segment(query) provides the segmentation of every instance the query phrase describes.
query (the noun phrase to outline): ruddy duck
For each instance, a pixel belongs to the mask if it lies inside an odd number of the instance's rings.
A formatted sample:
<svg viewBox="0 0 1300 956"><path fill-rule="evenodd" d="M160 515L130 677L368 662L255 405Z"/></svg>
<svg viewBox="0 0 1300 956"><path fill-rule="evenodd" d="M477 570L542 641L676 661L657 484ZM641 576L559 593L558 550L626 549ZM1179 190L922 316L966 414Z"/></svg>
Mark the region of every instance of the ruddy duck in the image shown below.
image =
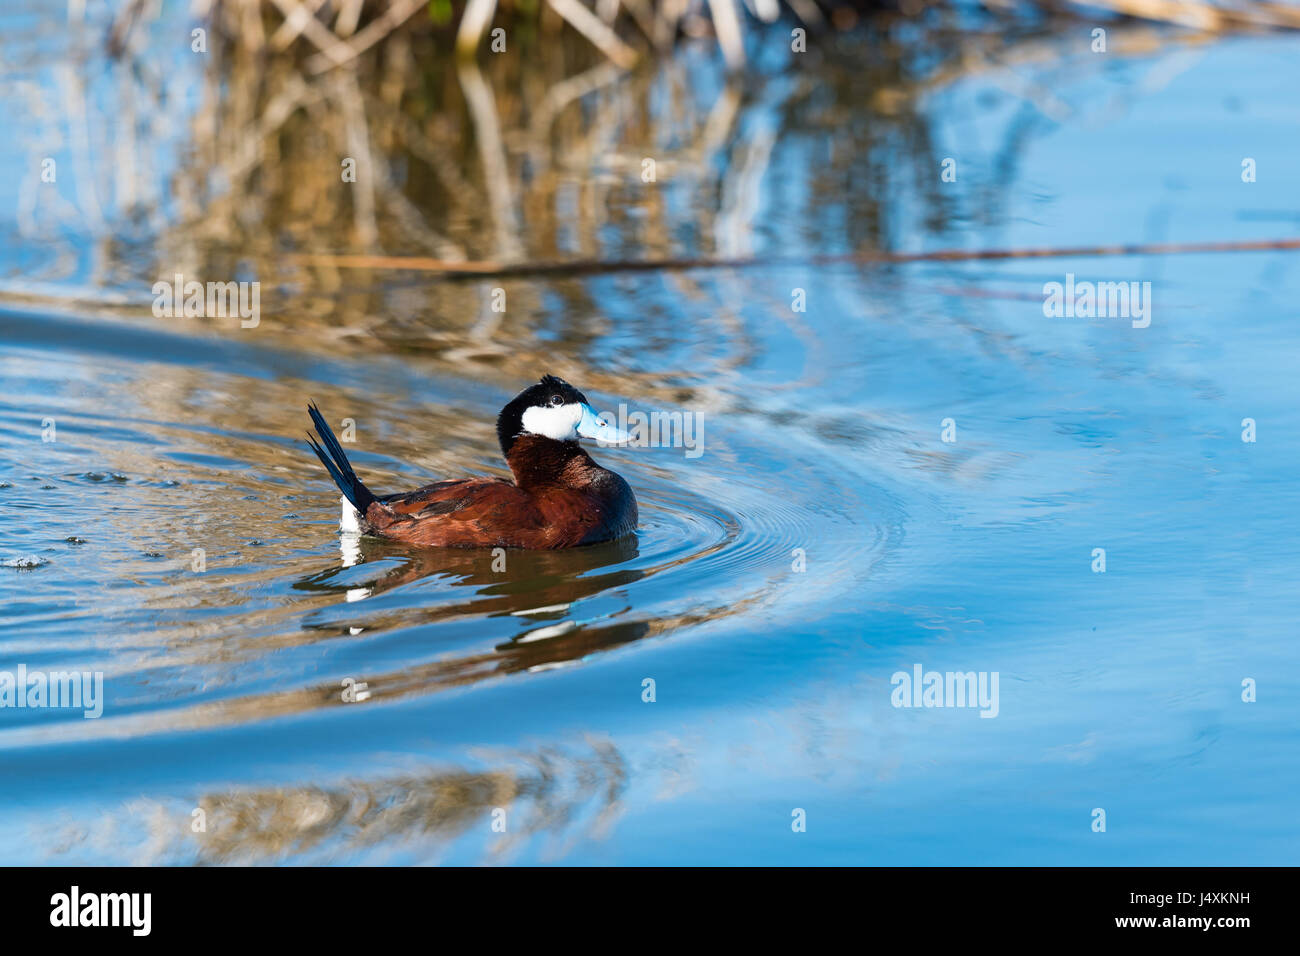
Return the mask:
<svg viewBox="0 0 1300 956"><path fill-rule="evenodd" d="M624 478L598 465L578 443L580 437L611 443L628 442L628 434L601 419L581 392L559 378L547 375L507 403L497 418L497 436L515 481L485 477L440 481L406 493L376 497L357 477L333 433L314 403L307 407L318 434L307 434L309 443L343 493L341 528L428 547L558 549L609 541L633 533L639 520L635 497Z"/></svg>

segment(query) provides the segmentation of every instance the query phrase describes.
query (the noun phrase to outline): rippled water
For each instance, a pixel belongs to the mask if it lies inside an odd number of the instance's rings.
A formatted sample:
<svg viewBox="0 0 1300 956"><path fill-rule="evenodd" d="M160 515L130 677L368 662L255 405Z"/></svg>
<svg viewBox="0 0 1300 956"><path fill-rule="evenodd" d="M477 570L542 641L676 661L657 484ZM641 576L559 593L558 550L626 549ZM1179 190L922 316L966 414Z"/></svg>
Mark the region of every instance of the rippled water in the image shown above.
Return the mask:
<svg viewBox="0 0 1300 956"><path fill-rule="evenodd" d="M279 289L257 329L8 300L0 325L0 669L103 671L106 702L99 720L52 709L0 709L0 851L7 862L1280 863L1295 861L1297 545L1295 252L876 266L800 266L511 280L506 317L486 309L491 283L344 275L336 289ZM747 103L723 157L753 197L703 211L687 160L654 194L612 189L601 250L637 254L640 223L661 203L684 251L843 252L877 231L900 249L1292 237L1300 220L1292 41L1253 37L1153 52L1051 74L1051 105L1007 93L1005 76L964 76L920 95L916 108L938 157L959 154L959 180L935 198L930 180L896 183L903 147L885 137L872 185L822 158L868 146L845 113L866 91L824 64L832 123L809 122L791 85L774 80ZM489 553L426 551L339 536L337 493L302 440L307 400L356 424L353 464L379 493L464 474L504 474L491 424L503 401L544 370L568 376L605 408L682 410L702 416L705 454L670 448L595 450L635 488L643 517L636 539L556 554L510 553L502 571ZM1153 322L1043 318L1042 286L1065 277L1153 282ZM1000 673L999 713L891 707L892 674L924 668ZM707 100L716 70L703 56L688 65ZM344 701L346 680L365 682L369 699ZM1257 158L1259 181L1241 183L1240 159ZM1245 678L1258 681L1258 702L1240 700ZM1094 808L1107 810L1107 832L1091 831ZM1243 418L1257 422L1257 442L1241 441ZM81 289L88 268L53 282ZM716 212L711 240L690 233ZM576 190L591 173L560 171Z"/></svg>

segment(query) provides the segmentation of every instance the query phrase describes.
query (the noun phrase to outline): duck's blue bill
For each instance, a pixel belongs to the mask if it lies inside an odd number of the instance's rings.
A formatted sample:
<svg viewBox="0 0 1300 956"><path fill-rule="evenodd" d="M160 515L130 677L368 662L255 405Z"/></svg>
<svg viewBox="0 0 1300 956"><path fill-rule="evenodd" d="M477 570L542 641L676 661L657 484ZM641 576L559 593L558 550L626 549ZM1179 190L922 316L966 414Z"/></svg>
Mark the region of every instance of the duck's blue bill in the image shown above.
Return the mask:
<svg viewBox="0 0 1300 956"><path fill-rule="evenodd" d="M579 436L610 444L620 444L628 442L630 438L627 432L615 426L597 414L591 406L582 404L583 414L577 426L577 432Z"/></svg>

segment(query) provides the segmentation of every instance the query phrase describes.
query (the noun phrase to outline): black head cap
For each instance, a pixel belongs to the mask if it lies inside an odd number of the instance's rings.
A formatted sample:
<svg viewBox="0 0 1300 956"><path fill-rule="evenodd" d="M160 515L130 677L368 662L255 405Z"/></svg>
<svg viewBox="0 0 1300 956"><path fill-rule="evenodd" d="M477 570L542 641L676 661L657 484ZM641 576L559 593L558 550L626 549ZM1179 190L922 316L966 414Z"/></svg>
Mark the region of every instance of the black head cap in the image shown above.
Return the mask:
<svg viewBox="0 0 1300 956"><path fill-rule="evenodd" d="M558 377L549 374L542 376L539 382L523 390L504 407L498 416L497 425L498 440L504 456L508 456L514 440L523 430L522 417L527 408L579 403L587 404L588 400L582 392Z"/></svg>

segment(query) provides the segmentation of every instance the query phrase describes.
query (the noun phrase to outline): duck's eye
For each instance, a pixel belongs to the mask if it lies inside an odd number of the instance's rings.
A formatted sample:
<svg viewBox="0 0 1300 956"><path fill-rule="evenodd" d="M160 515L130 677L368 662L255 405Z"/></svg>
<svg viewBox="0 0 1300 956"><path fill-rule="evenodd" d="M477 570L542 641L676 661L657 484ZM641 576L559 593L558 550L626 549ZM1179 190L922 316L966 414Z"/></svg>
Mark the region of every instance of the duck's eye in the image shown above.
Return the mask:
<svg viewBox="0 0 1300 956"><path fill-rule="evenodd" d="M561 396L557 394L551 396L549 400L549 404L554 407L557 407L563 404L563 400Z"/></svg>

